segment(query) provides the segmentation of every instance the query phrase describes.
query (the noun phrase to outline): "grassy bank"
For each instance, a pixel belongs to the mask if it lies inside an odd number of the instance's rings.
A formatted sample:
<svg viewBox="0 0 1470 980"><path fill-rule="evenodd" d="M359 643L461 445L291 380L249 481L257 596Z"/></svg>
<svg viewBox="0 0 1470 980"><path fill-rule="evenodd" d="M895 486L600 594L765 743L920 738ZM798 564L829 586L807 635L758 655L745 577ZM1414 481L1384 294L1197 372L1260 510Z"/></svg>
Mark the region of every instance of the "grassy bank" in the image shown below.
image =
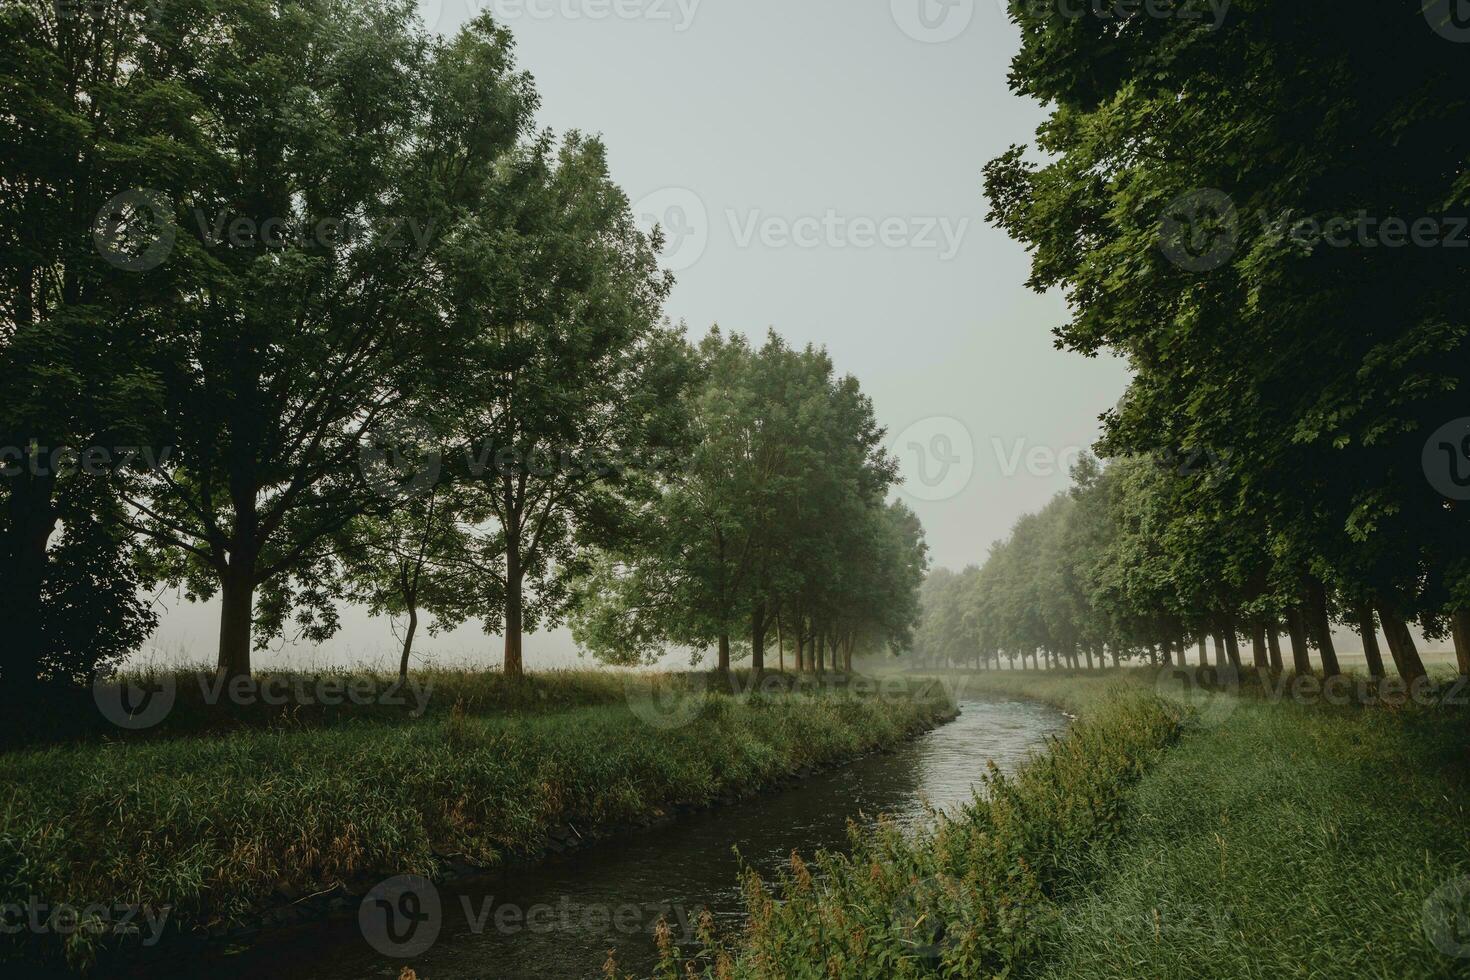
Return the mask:
<svg viewBox="0 0 1470 980"><path fill-rule="evenodd" d="M1243 695L1214 695L1189 706L1178 740L1169 738L1172 697L1153 671L1127 670L1089 675L994 672L968 678L962 693L1046 699L1082 717L1046 756L1008 780L991 778L991 798L913 841L890 832L856 840L852 858L824 856L779 884L782 904L748 881L752 918L748 934L703 954L712 974L737 977L983 975L1001 972L1041 977L1445 977L1470 975L1470 937L1460 925L1470 894L1470 726L1463 706L1338 706L1265 698L1248 684ZM671 949L665 971L680 959Z"/></svg>
<svg viewBox="0 0 1470 980"><path fill-rule="evenodd" d="M429 710L416 719L402 713L390 723L349 712L328 726L243 729L229 734L55 746L0 755L0 902L168 908L168 929L223 931L272 907L322 893L359 894L390 873L440 874L454 861L485 868L540 851L571 834L580 839L658 817L673 809L751 793L795 772L836 763L888 745L953 714L939 687L915 681L901 689L786 691L736 696L704 692L687 677L602 677L585 696L617 702L534 712L505 710L504 698L475 699L479 678L460 689L442 677ZM5 957L32 959L64 949L73 963L85 963L107 935L77 928L65 936L28 930L3 937Z"/></svg>

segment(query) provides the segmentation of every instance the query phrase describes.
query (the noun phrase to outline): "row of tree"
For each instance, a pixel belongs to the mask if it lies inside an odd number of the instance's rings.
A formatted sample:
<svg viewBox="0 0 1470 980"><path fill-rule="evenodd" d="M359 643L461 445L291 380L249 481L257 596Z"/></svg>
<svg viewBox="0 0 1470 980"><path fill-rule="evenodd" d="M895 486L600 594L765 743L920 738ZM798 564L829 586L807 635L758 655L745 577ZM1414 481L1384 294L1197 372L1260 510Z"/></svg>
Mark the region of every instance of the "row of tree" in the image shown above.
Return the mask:
<svg viewBox="0 0 1470 980"><path fill-rule="evenodd" d="M789 352L774 338L758 353L715 335L696 351L661 312L672 278L657 266L660 233L641 233L595 139L537 131L533 81L515 66L510 35L486 15L448 39L425 31L410 0L141 0L82 6L25 0L0 11L0 237L0 630L0 678L11 692L46 678L85 677L137 648L156 623L139 589L169 585L221 604L218 668L248 675L253 650L288 631L318 642L334 633L344 601L407 617L404 669L424 610L437 630L475 619L505 638L506 673L522 671L521 633L555 623L610 574L633 540L655 533L689 609L667 636L695 644L743 602L747 621L805 622L837 651L880 631L903 636L903 595L892 612L851 615L872 548L894 562L922 562L912 517L881 506L891 477L866 400L815 351ZM745 541L731 581L679 560L702 512ZM806 534L779 559L772 536ZM815 523L851 522L851 535L818 533ZM910 553L881 551L901 536ZM841 563L842 583L822 578Z"/></svg>
<svg viewBox="0 0 1470 980"><path fill-rule="evenodd" d="M1011 73L1013 88L1051 106L1038 140L1044 163L1015 146L986 167L992 219L1032 252L1032 287L1067 291L1071 314L1057 332L1059 346L1091 355L1107 349L1128 357L1134 381L1105 423L1101 452L1114 461L1103 473L1084 468L1072 496L1023 524L974 579L1000 583L986 589L988 644L1053 649L1172 644L1204 633L1219 634L1228 655L1239 634L1255 637L1280 621L1295 638L1298 670L1313 637L1328 673L1337 670L1329 624L1347 621L1372 639L1374 611L1403 674L1422 673L1408 625L1415 622L1431 637L1453 634L1464 671L1470 672L1470 523L1461 465L1470 461L1465 397L1470 388L1470 272L1463 237L1470 211L1470 100L1428 94L1455 91L1465 55L1421 5L1356 0L1336 7L1328 23L1287 0L1241 0L1218 25L1192 0L1162 5L1171 16L1075 17L1053 4L1012 3L1024 43ZM1088 604L1064 615L1046 587L1071 575L1071 597ZM1056 559L1056 548L1082 548L1079 558ZM1030 589L1037 605L1026 611L1018 597Z"/></svg>
<svg viewBox="0 0 1470 980"><path fill-rule="evenodd" d="M926 581L921 594L922 620L915 651L919 661L990 668L1006 664L1094 669L1136 660L1157 664L1185 664L1196 645L1200 664L1242 667L1244 643L1249 643L1248 661L1261 670L1312 672L1314 650L1327 677L1341 672L1333 637L1333 623L1344 623L1359 631L1370 675L1384 677L1385 665L1378 639L1379 621L1398 674L1408 681L1426 674L1408 623L1386 607L1294 577L1287 566L1254 558L1249 567L1236 564L1239 555L1259 555L1266 545L1192 508L1193 477L1153 458L1122 458L1105 466L1088 456L1074 470L1074 485L1040 512L1019 519L1009 538L994 545L985 563L962 571L936 570ZM1443 636L1443 626L1428 618L1431 635Z"/></svg>
<svg viewBox="0 0 1470 980"><path fill-rule="evenodd" d="M851 670L854 653L907 650L918 615L918 592L928 564L922 528L908 507L886 500L895 478L895 462L885 454L870 402L852 377L837 377L825 352L790 349L774 334L757 350L740 336L726 337L715 331L698 348L702 382L691 399L692 453L620 548L609 550L584 582L573 629L578 641L608 663L652 663L671 644L694 649L717 648L719 669L729 669L734 636L757 672L764 670L767 647L774 638L782 667L789 643L797 671Z"/></svg>

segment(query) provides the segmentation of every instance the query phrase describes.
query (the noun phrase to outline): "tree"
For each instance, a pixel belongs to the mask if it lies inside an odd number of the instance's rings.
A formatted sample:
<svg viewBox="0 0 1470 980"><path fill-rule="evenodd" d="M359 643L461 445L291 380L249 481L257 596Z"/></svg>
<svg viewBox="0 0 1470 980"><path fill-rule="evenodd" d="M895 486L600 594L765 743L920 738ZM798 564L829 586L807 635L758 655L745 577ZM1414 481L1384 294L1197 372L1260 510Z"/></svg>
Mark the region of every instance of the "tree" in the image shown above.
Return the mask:
<svg viewBox="0 0 1470 980"><path fill-rule="evenodd" d="M280 633L293 610L304 635L319 640L336 629L333 601L341 594L334 544L354 518L391 507L397 490L419 476L404 472L387 484L364 463L374 458L374 432L404 430L435 373L464 346L438 281L446 274L439 248L475 222L473 192L526 132L535 99L528 80L514 70L508 34L482 17L449 42L430 41L400 0L302 0L285 5L234 0L213 12L215 29L189 34L198 122L210 151L206 175L193 185L174 186L182 233L174 253L192 257L201 272L184 295L165 373L168 417L177 443L176 461L130 498L140 531L156 542L163 577L187 583L192 597L222 596L219 668L230 675L249 674L252 643Z"/></svg>

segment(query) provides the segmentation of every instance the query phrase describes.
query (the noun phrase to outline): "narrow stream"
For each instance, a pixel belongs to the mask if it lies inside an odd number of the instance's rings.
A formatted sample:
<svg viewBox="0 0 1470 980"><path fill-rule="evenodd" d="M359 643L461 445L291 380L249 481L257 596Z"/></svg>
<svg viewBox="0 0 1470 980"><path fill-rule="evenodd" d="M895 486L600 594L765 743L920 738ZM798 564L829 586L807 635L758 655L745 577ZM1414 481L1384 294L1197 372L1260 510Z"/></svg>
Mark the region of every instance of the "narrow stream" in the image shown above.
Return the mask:
<svg viewBox="0 0 1470 980"><path fill-rule="evenodd" d="M281 980L344 980L371 977L397 978L406 961L422 980L479 980L532 977L547 980L600 976L609 949L616 947L619 968L646 974L655 961L654 925L663 914L686 950L695 946L691 930L700 910L708 907L723 928L738 928L744 911L737 881L741 858L766 876L785 866L793 849L808 857L819 848L845 848L848 817L874 820L881 812L909 825L927 819L926 804L945 809L967 800L988 758L1005 770L1013 767L1066 725L1066 717L1052 708L1034 703L965 701L959 719L887 754L871 757L842 770L813 777L803 785L749 802L704 812L667 825L495 876L451 883L436 890L442 910L440 930L430 949L408 961L389 959L366 942L355 918L314 926L288 942L267 943L237 955L192 965L213 980L265 976Z"/></svg>

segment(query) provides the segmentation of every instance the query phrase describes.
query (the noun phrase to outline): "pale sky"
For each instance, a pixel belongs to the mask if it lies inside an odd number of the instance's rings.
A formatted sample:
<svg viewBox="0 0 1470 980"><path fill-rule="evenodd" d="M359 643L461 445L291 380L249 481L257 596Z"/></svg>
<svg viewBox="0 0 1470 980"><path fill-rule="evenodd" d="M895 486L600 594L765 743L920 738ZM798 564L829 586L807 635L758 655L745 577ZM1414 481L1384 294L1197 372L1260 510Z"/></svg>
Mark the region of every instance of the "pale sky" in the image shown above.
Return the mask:
<svg viewBox="0 0 1470 980"><path fill-rule="evenodd" d="M666 311L696 336L712 325L759 336L772 327L793 343L827 346L839 370L856 376L872 398L909 478L907 500L923 521L936 564L959 567L982 559L989 544L1067 485L1066 463L1098 436L1097 416L1116 401L1128 380L1123 363L1055 351L1050 331L1065 315L1061 297L1035 295L1024 287L1029 261L1021 248L984 221L981 167L1011 144L1031 141L1043 109L1009 92L1005 74L1019 41L997 0L431 0L420 5L428 27L448 32L486 8L497 14L517 38L519 63L537 78L545 127L599 134L607 145L613 175L642 213L671 231L665 259L679 279ZM305 645L257 655L258 667L386 660L396 644L387 622L349 610L342 635L320 649ZM167 659L213 660L218 610L168 594L166 617L152 645ZM470 628L422 645L439 659L494 663L500 644ZM560 632L526 638L529 667L576 664L571 637Z"/></svg>

